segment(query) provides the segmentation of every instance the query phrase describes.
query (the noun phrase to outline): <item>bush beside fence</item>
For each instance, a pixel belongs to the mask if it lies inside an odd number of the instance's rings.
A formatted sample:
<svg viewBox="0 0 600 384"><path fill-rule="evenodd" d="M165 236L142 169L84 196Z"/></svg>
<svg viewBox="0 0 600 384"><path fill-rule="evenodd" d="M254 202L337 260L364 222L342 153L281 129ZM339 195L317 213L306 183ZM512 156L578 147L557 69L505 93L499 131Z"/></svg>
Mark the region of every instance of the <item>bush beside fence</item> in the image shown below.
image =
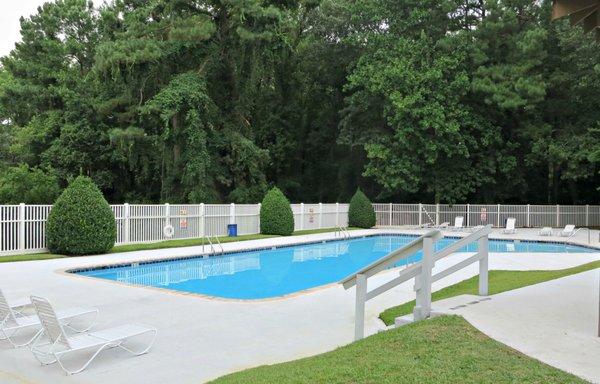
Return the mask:
<svg viewBox="0 0 600 384"><path fill-rule="evenodd" d="M200 238L204 236L226 236L228 224L237 224L239 235L260 233L259 213L261 204L197 204L193 205L167 204L148 205L122 204L111 205L117 226L117 244L146 243L168 240L162 231L168 222L174 229L172 239ZM600 227L600 205L567 206L563 205L493 205L457 204L452 206L445 204L373 204L377 218L377 225L381 227L394 226L453 223L456 216L464 216L466 226L486 225L503 226L506 218L515 217L517 227L561 227L567 224ZM46 251L45 227L51 205L22 205L0 205L0 256L25 253L37 253ZM348 226L348 204L303 204L291 204L294 217L295 230L307 230Z"/></svg>

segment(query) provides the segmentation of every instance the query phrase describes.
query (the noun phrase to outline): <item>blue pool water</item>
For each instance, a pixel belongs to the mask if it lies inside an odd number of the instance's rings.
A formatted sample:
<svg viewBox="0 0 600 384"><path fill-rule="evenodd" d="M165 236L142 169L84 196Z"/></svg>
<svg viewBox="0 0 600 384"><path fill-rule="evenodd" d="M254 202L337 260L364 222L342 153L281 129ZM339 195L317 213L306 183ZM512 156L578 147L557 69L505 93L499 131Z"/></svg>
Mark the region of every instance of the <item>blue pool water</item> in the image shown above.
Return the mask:
<svg viewBox="0 0 600 384"><path fill-rule="evenodd" d="M240 252L205 258L201 257L74 272L82 275L139 285L167 288L173 290L195 293L226 298L245 299L260 299L280 296L335 282L349 275L394 250L412 241L414 236L380 235L347 240L308 244L261 250ZM562 244L524 241L520 242L489 240L489 252L568 253L579 253L598 252L592 249ZM442 249L458 239L446 238L436 242L436 249ZM415 262L422 256L418 253L399 263L399 265ZM478 250L475 242L462 250L470 252Z"/></svg>

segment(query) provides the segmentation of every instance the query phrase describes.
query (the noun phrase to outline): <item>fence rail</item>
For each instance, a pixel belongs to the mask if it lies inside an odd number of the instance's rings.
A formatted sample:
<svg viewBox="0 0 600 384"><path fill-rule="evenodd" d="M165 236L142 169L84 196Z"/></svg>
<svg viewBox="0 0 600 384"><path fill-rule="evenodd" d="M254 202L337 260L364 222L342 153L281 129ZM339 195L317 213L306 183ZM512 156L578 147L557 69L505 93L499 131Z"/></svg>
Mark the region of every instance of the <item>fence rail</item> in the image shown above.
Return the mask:
<svg viewBox="0 0 600 384"><path fill-rule="evenodd" d="M163 228L168 224L173 227L172 239L200 238L206 236L222 236L227 234L227 224L237 224L239 235L260 233L260 204L121 204L112 206L117 230L116 244L145 243L167 240ZM560 227L570 223L579 226L600 226L600 205L581 205L577 206L555 205L500 205L462 204L451 205L443 204L373 204L377 218L377 225L382 227L393 226L453 223L455 217L464 216L466 226L491 224L496 227L503 226L507 217L515 217L517 227ZM51 209L50 205L21 205L0 205L0 255L44 252L46 248L46 220ZM348 226L348 204L309 204L292 204L296 231Z"/></svg>
<svg viewBox="0 0 600 384"><path fill-rule="evenodd" d="M243 235L260 233L260 204L157 204L153 205L143 204L120 204L111 206L115 219L117 234L116 244L147 243L173 239L201 238L205 236L226 236L228 224L238 224L238 234ZM0 256L25 253L37 253L46 251L46 221L52 206L48 205L0 205ZM292 204L292 210L294 214L295 230L305 230L346 226L348 222L348 204L319 204ZM165 236L164 229L167 224L173 227L173 234L169 237Z"/></svg>
<svg viewBox="0 0 600 384"><path fill-rule="evenodd" d="M426 224L437 225L447 222L452 224L457 216L462 216L466 226L491 225L495 227L501 227L505 225L505 220L510 217L516 218L516 227L561 227L567 224L571 224L581 227L600 226L600 205L518 205L480 204L457 204L453 205L441 204L374 204L378 226L387 226L422 225Z"/></svg>

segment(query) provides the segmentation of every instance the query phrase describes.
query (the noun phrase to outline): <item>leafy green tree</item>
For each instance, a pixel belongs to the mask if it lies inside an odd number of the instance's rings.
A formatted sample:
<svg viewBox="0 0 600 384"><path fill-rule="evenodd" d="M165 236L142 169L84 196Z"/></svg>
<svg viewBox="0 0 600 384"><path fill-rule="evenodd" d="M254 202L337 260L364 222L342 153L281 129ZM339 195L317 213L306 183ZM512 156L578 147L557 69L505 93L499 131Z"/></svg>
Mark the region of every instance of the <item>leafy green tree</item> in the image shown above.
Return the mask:
<svg viewBox="0 0 600 384"><path fill-rule="evenodd" d="M566 20L550 21L551 1L501 0L291 0L285 1L155 0L151 1L111 0L96 8L88 0L57 0L40 6L37 13L21 20L21 41L0 63L0 171L23 166L55 176L60 187L80 174L90 176L110 200L136 202L256 202L272 183L278 185L293 201L347 201L358 186L370 196L395 201L577 203L595 203L600 179L598 160L598 93L600 82L598 43ZM13 189L26 189L27 180Z"/></svg>
<svg viewBox="0 0 600 384"><path fill-rule="evenodd" d="M30 168L24 164L19 166L9 167L0 171L0 204L17 204L21 203L32 204L49 204L53 203L60 193L60 190L57 177L51 170L47 171L37 168Z"/></svg>

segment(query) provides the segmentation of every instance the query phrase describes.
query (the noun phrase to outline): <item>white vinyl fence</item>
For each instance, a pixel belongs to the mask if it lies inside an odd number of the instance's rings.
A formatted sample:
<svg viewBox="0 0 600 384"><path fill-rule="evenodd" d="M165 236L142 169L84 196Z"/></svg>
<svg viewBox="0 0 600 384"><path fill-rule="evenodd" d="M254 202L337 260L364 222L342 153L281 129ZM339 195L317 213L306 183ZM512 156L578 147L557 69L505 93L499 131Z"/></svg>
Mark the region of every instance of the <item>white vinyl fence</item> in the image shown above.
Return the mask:
<svg viewBox="0 0 600 384"><path fill-rule="evenodd" d="M200 238L206 236L226 236L228 224L237 224L239 235L260 233L259 213L261 204L197 204L193 205L165 204L122 204L110 206L114 212L117 229L117 244L146 243L167 240L163 230L168 223L173 227L173 239ZM377 225L382 227L393 226L453 223L456 216L464 216L466 226L471 226L491 224L497 227L503 226L507 217L515 217L517 227L560 227L570 223L579 226L600 226L600 205L567 206L563 205L520 205L430 204L373 204L377 218ZM44 252L46 248L45 230L47 217L51 209L50 205L21 205L0 205L0 256L14 254ZM296 231L348 226L348 204L302 204L292 204Z"/></svg>
<svg viewBox="0 0 600 384"><path fill-rule="evenodd" d="M148 205L144 204L111 205L115 217L117 232L116 244L145 243L174 239L201 238L205 236L227 236L227 224L237 224L238 235L255 234L260 233L260 204L197 204L193 205L165 204ZM13 254L46 252L46 237L45 233L46 221L51 208L51 205L0 205L0 256ZM295 230L305 230L348 226L348 204L318 204L292 204L292 210L294 214ZM173 227L173 236L169 238L163 233L167 223Z"/></svg>
<svg viewBox="0 0 600 384"><path fill-rule="evenodd" d="M578 226L600 226L600 205L581 205L577 206L557 205L539 205L457 204L453 205L441 204L374 204L378 226L385 226L422 225L426 224L437 225L447 222L453 225L455 217L460 216L464 217L464 225L469 226L487 225L491 224L496 227L504 227L506 218L515 217L517 227L562 227L569 223Z"/></svg>

